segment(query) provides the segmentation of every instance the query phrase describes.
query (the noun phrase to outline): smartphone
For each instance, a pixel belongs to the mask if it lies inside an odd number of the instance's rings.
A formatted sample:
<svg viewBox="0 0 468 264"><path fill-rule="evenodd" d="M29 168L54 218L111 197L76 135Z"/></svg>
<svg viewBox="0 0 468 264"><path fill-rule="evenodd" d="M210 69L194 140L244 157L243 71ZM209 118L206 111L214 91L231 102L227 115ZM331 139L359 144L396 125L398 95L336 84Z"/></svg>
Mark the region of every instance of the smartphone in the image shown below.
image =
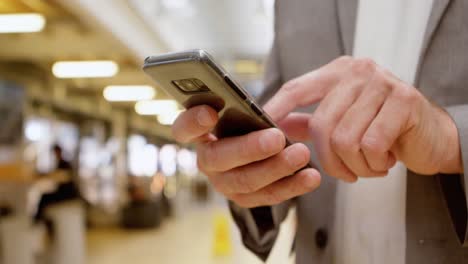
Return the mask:
<svg viewBox="0 0 468 264"><path fill-rule="evenodd" d="M213 132L219 138L245 135L251 132L268 128L277 127L271 119L245 90L220 66L215 61L205 50L191 50L186 52L173 53L157 56L151 56L145 59L143 69L157 84L161 88L187 109L199 105L208 105L218 111L219 117L219 121ZM292 144L287 139L287 145Z"/></svg>

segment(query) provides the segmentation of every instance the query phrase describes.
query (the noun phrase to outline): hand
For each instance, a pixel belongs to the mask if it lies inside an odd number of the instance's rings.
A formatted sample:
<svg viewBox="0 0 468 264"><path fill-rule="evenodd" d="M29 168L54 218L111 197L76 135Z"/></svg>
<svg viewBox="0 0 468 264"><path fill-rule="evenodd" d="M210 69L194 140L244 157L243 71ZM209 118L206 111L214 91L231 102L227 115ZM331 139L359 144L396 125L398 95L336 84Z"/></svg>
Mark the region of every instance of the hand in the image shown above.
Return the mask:
<svg viewBox="0 0 468 264"><path fill-rule="evenodd" d="M301 140L311 139L317 152L321 165L328 174L350 182L356 181L358 177L385 176L399 159L411 170L417 173L430 175L438 173L462 173L460 148L457 130L453 121L445 111L427 100L418 90L403 82L368 59L355 59L348 57L342 57L319 69L304 75L285 84L267 104L264 109L271 114L273 119L280 123L285 131L294 138ZM290 113L296 108L313 104L321 102L312 115Z"/></svg>
<svg viewBox="0 0 468 264"><path fill-rule="evenodd" d="M197 143L198 164L201 171L205 173L215 188L229 199L243 207L253 207L276 204L311 191L318 187L320 183L320 174L314 169L307 169L297 172L309 162L310 158L309 149L302 144L295 144L285 148L285 137L279 129L268 129L251 133L243 136L222 139L218 139L210 133L215 126L218 120L217 112L208 106L198 106L188 110L179 116L173 126L173 135L177 141L184 143L193 142Z"/></svg>

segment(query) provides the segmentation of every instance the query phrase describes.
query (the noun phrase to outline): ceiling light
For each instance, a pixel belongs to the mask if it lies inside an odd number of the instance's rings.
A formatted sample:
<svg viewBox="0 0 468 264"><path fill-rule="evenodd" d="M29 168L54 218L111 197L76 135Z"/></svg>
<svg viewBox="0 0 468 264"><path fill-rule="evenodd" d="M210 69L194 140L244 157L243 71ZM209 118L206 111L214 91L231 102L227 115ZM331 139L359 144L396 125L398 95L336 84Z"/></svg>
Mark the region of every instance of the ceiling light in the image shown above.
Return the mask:
<svg viewBox="0 0 468 264"><path fill-rule="evenodd" d="M161 114L157 116L157 119L160 124L165 125L172 125L175 121L177 118L183 111L176 111L174 112L165 114Z"/></svg>
<svg viewBox="0 0 468 264"><path fill-rule="evenodd" d="M156 94L155 90L152 86L138 85L112 85L106 87L103 92L103 95L106 100L112 102L129 102L134 101L149 100L153 99Z"/></svg>
<svg viewBox="0 0 468 264"><path fill-rule="evenodd" d="M63 61L61 62L57 62L53 65L52 70L54 75L59 78L92 78L107 77L111 77L117 74L119 70L118 64L113 61Z"/></svg>
<svg viewBox="0 0 468 264"><path fill-rule="evenodd" d="M48 134L48 127L46 122L37 119L27 120L25 127L25 135L28 140L33 141L38 141Z"/></svg>
<svg viewBox="0 0 468 264"><path fill-rule="evenodd" d="M175 100L147 100L145 101L141 101L137 102L135 106L135 110L138 114L143 115L164 115L173 113L178 111L178 106Z"/></svg>
<svg viewBox="0 0 468 264"><path fill-rule="evenodd" d="M0 14L0 33L26 33L37 32L42 31L45 26L46 22L45 18L41 14L33 13L20 13L16 14Z"/></svg>

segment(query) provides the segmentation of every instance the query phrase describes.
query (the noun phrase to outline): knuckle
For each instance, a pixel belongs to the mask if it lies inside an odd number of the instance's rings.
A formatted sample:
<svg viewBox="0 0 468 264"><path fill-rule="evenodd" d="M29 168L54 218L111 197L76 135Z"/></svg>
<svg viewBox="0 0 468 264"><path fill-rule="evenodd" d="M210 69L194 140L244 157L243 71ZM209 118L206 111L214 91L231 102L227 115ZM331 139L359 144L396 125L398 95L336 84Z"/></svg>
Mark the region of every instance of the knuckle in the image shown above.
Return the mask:
<svg viewBox="0 0 468 264"><path fill-rule="evenodd" d="M324 128L326 123L324 119L319 117L317 114L313 114L309 120L308 125L308 127L313 136L315 136L321 134L321 133Z"/></svg>
<svg viewBox="0 0 468 264"><path fill-rule="evenodd" d="M213 167L209 161L205 161L205 159L201 157L203 157L203 155L197 155L197 166L199 171L201 172L206 176L207 176L210 182L214 182L218 183L218 175L223 172L220 172L216 171L215 167L214 169Z"/></svg>
<svg viewBox="0 0 468 264"><path fill-rule="evenodd" d="M346 134L348 133L344 133L341 131L338 131L334 132L330 140L330 142L333 148L341 152L349 152L353 151L355 145L351 138Z"/></svg>
<svg viewBox="0 0 468 264"><path fill-rule="evenodd" d="M352 71L357 74L371 74L375 72L376 70L376 66L375 62L371 59L367 58L361 58L359 59L355 59L352 64L351 67Z"/></svg>
<svg viewBox="0 0 468 264"><path fill-rule="evenodd" d="M379 72L384 76L390 81L394 80L393 77L394 76L392 72L389 70L385 68L379 68Z"/></svg>
<svg viewBox="0 0 468 264"><path fill-rule="evenodd" d="M299 81L298 79L293 79L287 82L283 85L282 90L285 92L290 92L294 91L297 86L297 85Z"/></svg>
<svg viewBox="0 0 468 264"><path fill-rule="evenodd" d="M326 174L327 174L336 178L344 179L347 178L348 174L347 174L345 165L340 161L336 160L332 160L334 161L329 161L323 164L323 168Z"/></svg>
<svg viewBox="0 0 468 264"><path fill-rule="evenodd" d="M331 176L338 176L339 173L335 170L336 166L334 166L328 162L324 163L322 161L322 166L325 173Z"/></svg>
<svg viewBox="0 0 468 264"><path fill-rule="evenodd" d="M328 169L327 174L333 177L340 179L346 179L348 175L347 173L339 169L329 168Z"/></svg>
<svg viewBox="0 0 468 264"><path fill-rule="evenodd" d="M358 177L356 173L351 171L352 172L344 172L342 171L338 174L337 178L338 178L346 182L351 183L355 183L358 179Z"/></svg>
<svg viewBox="0 0 468 264"><path fill-rule="evenodd" d="M370 153L381 154L385 153L384 144L378 139L374 137L369 136L365 136L362 141L361 144L361 148L365 151Z"/></svg>
<svg viewBox="0 0 468 264"><path fill-rule="evenodd" d="M325 169L324 170L326 174L335 178L339 178L339 179L343 178L344 173L343 173L337 169L330 167L332 166L327 166L323 168Z"/></svg>
<svg viewBox="0 0 468 264"><path fill-rule="evenodd" d="M267 201L268 204L275 205L280 203L284 201L280 195L271 188L266 187L264 193L265 191L265 197Z"/></svg>
<svg viewBox="0 0 468 264"><path fill-rule="evenodd" d="M366 159L367 157L368 164L374 174L371 176L377 177L381 176L385 176L388 174L389 168L389 157L390 157L388 153L381 153L377 154L371 153L365 153Z"/></svg>
<svg viewBox="0 0 468 264"><path fill-rule="evenodd" d="M218 164L217 163L218 156L217 149L214 144L210 143L204 144L204 148L201 148L200 155L200 163L201 167L208 171L214 171L215 169L214 164Z"/></svg>
<svg viewBox="0 0 468 264"><path fill-rule="evenodd" d="M280 175L283 177L294 175L295 172L300 169L307 165L307 162L310 160L305 158L307 157L302 156L298 156L293 158L291 157L286 157L284 154L278 161L278 165L277 165L279 169L278 171L278 175Z"/></svg>
<svg viewBox="0 0 468 264"><path fill-rule="evenodd" d="M238 192L243 193L251 193L256 191L256 188L250 180L249 175L246 171L245 169L239 168L233 173L231 177L233 177L234 181L234 183Z"/></svg>
<svg viewBox="0 0 468 264"><path fill-rule="evenodd" d="M375 75L376 88L383 90L384 93L387 94L392 90L393 86L392 82L390 80L382 71L378 71Z"/></svg>
<svg viewBox="0 0 468 264"><path fill-rule="evenodd" d="M244 138L243 142L239 142L239 144L236 144L237 148L237 153L239 153L239 157L251 157L253 153L252 152L256 150L263 150L260 146L260 140L255 135L257 134L249 134Z"/></svg>
<svg viewBox="0 0 468 264"><path fill-rule="evenodd" d="M303 82L302 78L298 77L300 78L293 79L285 83L282 87L279 92L283 94L287 97L290 98L292 98L292 100L297 100L297 98L299 95L297 87L301 86Z"/></svg>
<svg viewBox="0 0 468 264"><path fill-rule="evenodd" d="M405 85L400 88L401 89L396 89L394 93L394 96L400 101L410 104L415 103L417 98L417 93L414 88L413 90L412 88Z"/></svg>
<svg viewBox="0 0 468 264"><path fill-rule="evenodd" d="M376 69L377 65L373 59L369 58L362 58L357 60L361 66L362 67L370 71L374 71Z"/></svg>

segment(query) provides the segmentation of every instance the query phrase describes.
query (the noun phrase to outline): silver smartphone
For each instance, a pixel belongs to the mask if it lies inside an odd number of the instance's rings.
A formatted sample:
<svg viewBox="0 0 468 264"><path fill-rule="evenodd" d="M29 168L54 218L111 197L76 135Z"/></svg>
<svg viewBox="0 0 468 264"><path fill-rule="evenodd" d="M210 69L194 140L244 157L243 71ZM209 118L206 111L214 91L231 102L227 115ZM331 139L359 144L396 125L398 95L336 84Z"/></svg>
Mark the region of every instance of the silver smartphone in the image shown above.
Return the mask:
<svg viewBox="0 0 468 264"><path fill-rule="evenodd" d="M215 61L205 50L191 50L183 52L166 54L159 56L151 56L145 59L143 69L156 83L161 88L187 109L199 105L208 105L218 111L219 117L219 121L213 132L219 138L239 136L255 131L273 127L277 127L271 119L245 90L220 66ZM292 144L288 139L288 145Z"/></svg>

